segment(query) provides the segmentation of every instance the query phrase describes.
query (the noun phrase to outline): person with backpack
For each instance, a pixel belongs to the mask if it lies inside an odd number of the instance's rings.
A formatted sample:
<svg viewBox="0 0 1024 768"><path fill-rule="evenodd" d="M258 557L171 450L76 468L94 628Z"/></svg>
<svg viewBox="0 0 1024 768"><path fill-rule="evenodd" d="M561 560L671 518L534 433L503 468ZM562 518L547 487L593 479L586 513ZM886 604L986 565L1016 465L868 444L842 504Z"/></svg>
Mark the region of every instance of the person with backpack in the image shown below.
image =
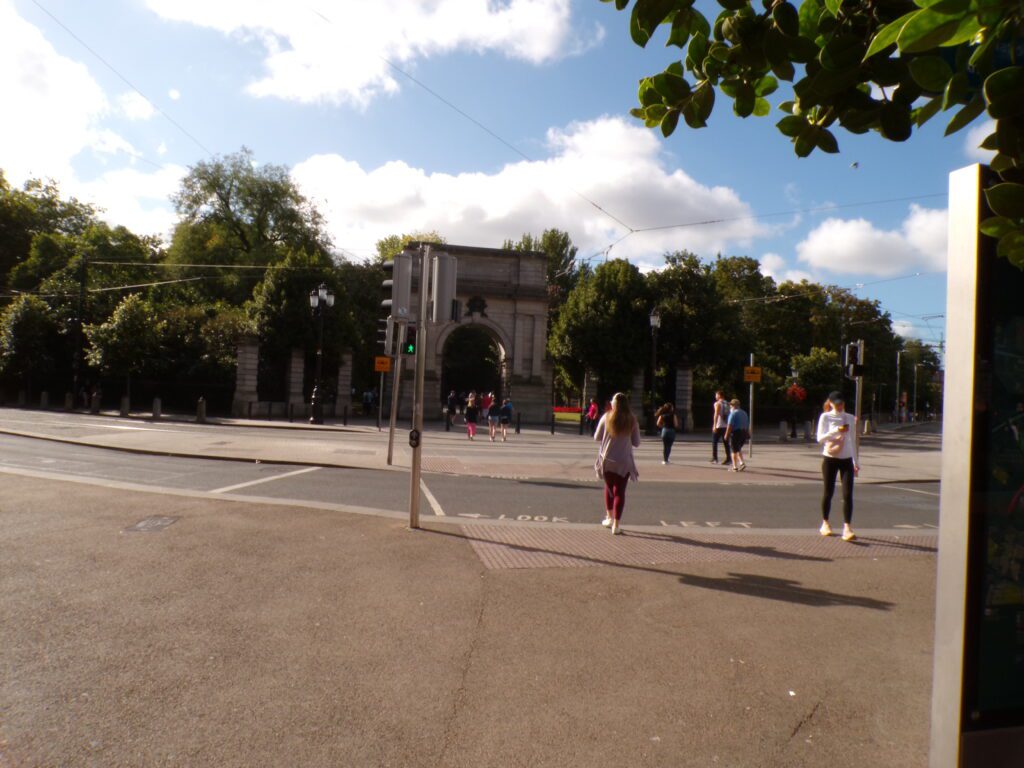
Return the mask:
<svg viewBox="0 0 1024 768"><path fill-rule="evenodd" d="M733 399L729 402L730 408L725 435L726 444L731 448L731 457L732 465L729 471L736 472L743 471L747 468L743 458L743 448L749 438L749 418L747 413L743 410L739 399Z"/></svg>
<svg viewBox="0 0 1024 768"><path fill-rule="evenodd" d="M513 416L513 407L510 398L504 398L499 411L499 416L502 442L507 441L507 432Z"/></svg>
<svg viewBox="0 0 1024 768"><path fill-rule="evenodd" d="M631 412L627 395L620 392L613 396L610 410L602 416L596 428L594 438L600 445L595 467L596 474L604 480L606 515L601 525L610 528L613 535L621 534L620 520L624 509L626 487L630 478L638 480L638 473L632 448L641 446L641 438L637 420Z"/></svg>
<svg viewBox="0 0 1024 768"><path fill-rule="evenodd" d="M663 456L662 465L669 465L669 459L674 442L676 438L676 433L680 426L680 421L674 407L671 403L667 402L656 411L656 425L661 430L660 434L663 445Z"/></svg>
<svg viewBox="0 0 1024 768"><path fill-rule="evenodd" d="M467 428L467 435L469 440L474 441L476 432L479 410L477 406L477 402L475 393L471 392L464 410L464 417Z"/></svg>

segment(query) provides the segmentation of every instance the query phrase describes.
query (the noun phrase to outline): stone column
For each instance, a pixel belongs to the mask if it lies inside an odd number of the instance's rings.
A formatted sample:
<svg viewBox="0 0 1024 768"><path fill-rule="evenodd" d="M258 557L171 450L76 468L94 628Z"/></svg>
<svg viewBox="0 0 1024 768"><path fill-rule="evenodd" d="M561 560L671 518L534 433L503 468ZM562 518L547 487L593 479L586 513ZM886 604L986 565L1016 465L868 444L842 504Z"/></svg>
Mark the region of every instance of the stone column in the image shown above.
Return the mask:
<svg viewBox="0 0 1024 768"><path fill-rule="evenodd" d="M303 391L305 367L305 354L303 350L294 347L291 353L288 381L288 405L301 406L305 404L304 392ZM300 408L295 409L301 412Z"/></svg>
<svg viewBox="0 0 1024 768"><path fill-rule="evenodd" d="M645 376L643 370L634 374L630 394L630 406L632 411L636 415L642 426L645 422L645 417L643 409Z"/></svg>
<svg viewBox="0 0 1024 768"><path fill-rule="evenodd" d="M347 405L352 413L352 399L351 395L352 377L352 361L353 357L352 353L343 353L341 361L338 369L337 386L336 416L340 414Z"/></svg>
<svg viewBox="0 0 1024 768"><path fill-rule="evenodd" d="M675 390L675 406L684 422L684 430L691 433L694 429L693 412L693 376L692 369L686 363L681 363L677 366Z"/></svg>
<svg viewBox="0 0 1024 768"><path fill-rule="evenodd" d="M247 415L248 403L258 401L257 387L259 350L258 340L250 335L239 340L236 356L236 382L232 405L232 414L237 417L243 417Z"/></svg>

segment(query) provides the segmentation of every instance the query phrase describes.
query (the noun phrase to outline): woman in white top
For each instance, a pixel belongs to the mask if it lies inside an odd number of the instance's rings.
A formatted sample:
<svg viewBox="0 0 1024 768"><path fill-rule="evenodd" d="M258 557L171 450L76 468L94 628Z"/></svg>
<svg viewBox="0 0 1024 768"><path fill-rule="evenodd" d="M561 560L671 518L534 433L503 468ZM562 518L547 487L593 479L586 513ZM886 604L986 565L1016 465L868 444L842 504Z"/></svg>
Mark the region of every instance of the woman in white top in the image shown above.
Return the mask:
<svg viewBox="0 0 1024 768"><path fill-rule="evenodd" d="M830 394L824 411L819 418L817 429L817 442L823 446L822 472L824 487L822 502L822 514L823 520L820 530L822 536L832 535L829 519L831 503L835 489L837 472L841 479L843 494L843 508L844 524L842 538L845 542L856 539L851 527L854 477L859 471L857 453L856 418L845 411L844 399L839 391Z"/></svg>
<svg viewBox="0 0 1024 768"><path fill-rule="evenodd" d="M597 474L604 479L606 515L602 525L610 527L613 534L621 534L620 521L624 506L626 486L630 478L637 480L638 474L632 449L642 444L637 420L631 412L627 396L621 392L615 394L612 400L612 409L604 414L598 424L593 438L601 444L595 467Z"/></svg>

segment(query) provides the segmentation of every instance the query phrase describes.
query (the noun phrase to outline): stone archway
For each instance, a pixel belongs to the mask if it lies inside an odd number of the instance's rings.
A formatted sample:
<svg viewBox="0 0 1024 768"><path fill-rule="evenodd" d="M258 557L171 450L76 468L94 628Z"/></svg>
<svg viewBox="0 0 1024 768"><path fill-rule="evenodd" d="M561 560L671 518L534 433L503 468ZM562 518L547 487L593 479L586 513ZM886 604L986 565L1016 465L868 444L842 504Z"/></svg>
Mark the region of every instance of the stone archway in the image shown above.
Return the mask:
<svg viewBox="0 0 1024 768"><path fill-rule="evenodd" d="M442 359L440 379L440 393L443 404L449 392L454 391L460 396L473 391L480 393L493 392L499 398L504 396L508 387L505 374L508 361L507 351L492 330L480 324L460 324L452 329L439 344L442 350Z"/></svg>
<svg viewBox="0 0 1024 768"><path fill-rule="evenodd" d="M461 308L460 320L440 323L427 322L426 367L424 402L424 416L428 419L441 419L442 385L445 346L452 333L462 327L477 326L488 333L501 353L504 395L509 396L524 422L541 423L550 419L552 390L552 365L546 354L548 299L546 275L547 257L541 252L525 252L447 244L434 250L450 254L458 259L457 299ZM411 406L410 387L404 385L402 413L409 413Z"/></svg>

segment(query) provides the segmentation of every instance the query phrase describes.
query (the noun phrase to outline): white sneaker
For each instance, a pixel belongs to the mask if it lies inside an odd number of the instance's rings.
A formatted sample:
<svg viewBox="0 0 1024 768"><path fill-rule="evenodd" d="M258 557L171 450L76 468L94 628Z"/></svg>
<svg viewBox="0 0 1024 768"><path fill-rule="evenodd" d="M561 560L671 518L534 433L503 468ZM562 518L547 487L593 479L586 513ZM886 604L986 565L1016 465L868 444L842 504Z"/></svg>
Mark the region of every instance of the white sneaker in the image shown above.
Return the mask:
<svg viewBox="0 0 1024 768"><path fill-rule="evenodd" d="M663 465L667 465L668 463L668 462L664 460L660 463Z"/></svg>
<svg viewBox="0 0 1024 768"><path fill-rule="evenodd" d="M612 520L611 516L606 516L602 522L602 526L607 527L611 527L612 525L613 520Z"/></svg>
<svg viewBox="0 0 1024 768"><path fill-rule="evenodd" d="M620 535L624 532L617 521L613 521L612 528L611 526L611 531L613 535Z"/></svg>
<svg viewBox="0 0 1024 768"><path fill-rule="evenodd" d="M842 541L853 541L856 537L852 529L848 524L844 524L842 536Z"/></svg>
<svg viewBox="0 0 1024 768"><path fill-rule="evenodd" d="M823 522L819 530L822 536L830 536L834 534L828 521L823 521Z"/></svg>

